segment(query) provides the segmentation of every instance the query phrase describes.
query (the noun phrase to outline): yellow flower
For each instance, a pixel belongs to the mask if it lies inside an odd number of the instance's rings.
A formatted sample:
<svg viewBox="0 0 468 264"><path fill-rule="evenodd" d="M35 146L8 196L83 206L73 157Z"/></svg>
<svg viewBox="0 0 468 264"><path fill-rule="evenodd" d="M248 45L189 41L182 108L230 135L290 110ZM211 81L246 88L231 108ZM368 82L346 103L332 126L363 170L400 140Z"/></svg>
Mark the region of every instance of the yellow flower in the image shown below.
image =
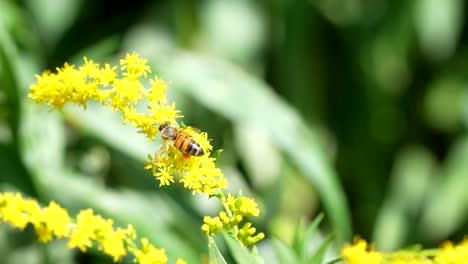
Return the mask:
<svg viewBox="0 0 468 264"><path fill-rule="evenodd" d="M160 104L158 103L166 104L167 100L165 94L167 90L167 86L168 86L164 81L156 76L155 78L150 80L150 84L152 85L151 89L148 92L147 97L149 100L151 104Z"/></svg>
<svg viewBox="0 0 468 264"><path fill-rule="evenodd" d="M140 55L135 52L131 53L133 54L127 54L125 58L120 60L121 70L122 71L126 70L127 71L122 74L127 77L128 77L128 79L132 80L136 80L142 75L146 77L148 72L152 72L150 68L147 64L148 60L140 58L139 56Z"/></svg>
<svg viewBox="0 0 468 264"><path fill-rule="evenodd" d="M170 175L166 169L161 168L160 167L159 172L156 173L155 176L160 182L160 187L165 185L169 185L171 183L169 182L174 182L174 179L172 175Z"/></svg>
<svg viewBox="0 0 468 264"><path fill-rule="evenodd" d="M443 250L441 254L435 258L435 263L440 264L451 264L468 263L468 238L465 238L462 242L457 245L455 245L451 242L445 242L442 246L442 250Z"/></svg>
<svg viewBox="0 0 468 264"><path fill-rule="evenodd" d="M68 236L70 232L69 226L71 222L70 218L67 211L56 203L53 200L47 207L43 208L42 213L40 217L40 223L35 223L36 233L38 234L40 242L47 242L51 240L54 236L59 239L63 238Z"/></svg>
<svg viewBox="0 0 468 264"><path fill-rule="evenodd" d="M7 223L16 228L23 230L27 225L30 221L30 212L40 212L40 207L32 204L24 200L23 199L20 194L16 193L17 194L9 193L3 193L0 198L0 221Z"/></svg>
<svg viewBox="0 0 468 264"><path fill-rule="evenodd" d="M96 240L96 226L99 226L102 222L101 218L95 216L92 209L86 209L88 210L83 210L78 213L76 220L76 226L73 230L70 236L69 241L67 245L70 248L79 248L81 251L86 252L88 248L92 247L92 240Z"/></svg>
<svg viewBox="0 0 468 264"><path fill-rule="evenodd" d="M250 215L254 216L258 216L260 211L257 207L257 205L254 200L246 197L242 197L240 200L239 211L241 215L246 216Z"/></svg>
<svg viewBox="0 0 468 264"><path fill-rule="evenodd" d="M114 262L119 261L122 257L126 255L125 243L124 242L127 234L127 230L118 227L116 231L112 228L102 235L103 237L100 245L103 251L108 255L113 257Z"/></svg>
<svg viewBox="0 0 468 264"><path fill-rule="evenodd" d="M98 78L100 84L106 86L114 83L115 80L117 76L116 70L117 68L117 66L112 67L108 64L106 63L104 68L101 68L99 73L96 77Z"/></svg>
<svg viewBox="0 0 468 264"><path fill-rule="evenodd" d="M137 263L144 264L162 264L167 262L168 260L164 249L159 249L150 244L149 243L148 239L144 238L142 239L141 240L141 250L138 250L134 253Z"/></svg>
<svg viewBox="0 0 468 264"><path fill-rule="evenodd" d="M203 233L207 235L209 235L218 234L223 226L223 222L220 219L220 217L215 217L213 218L209 216L205 216L204 219L204 223L201 228Z"/></svg>
<svg viewBox="0 0 468 264"><path fill-rule="evenodd" d="M383 257L380 253L369 247L366 241L362 239L358 239L356 242L351 245L349 244L345 245L341 252L341 256L342 256L344 261L348 264L364 264L362 263L371 264L378 264L382 263Z"/></svg>

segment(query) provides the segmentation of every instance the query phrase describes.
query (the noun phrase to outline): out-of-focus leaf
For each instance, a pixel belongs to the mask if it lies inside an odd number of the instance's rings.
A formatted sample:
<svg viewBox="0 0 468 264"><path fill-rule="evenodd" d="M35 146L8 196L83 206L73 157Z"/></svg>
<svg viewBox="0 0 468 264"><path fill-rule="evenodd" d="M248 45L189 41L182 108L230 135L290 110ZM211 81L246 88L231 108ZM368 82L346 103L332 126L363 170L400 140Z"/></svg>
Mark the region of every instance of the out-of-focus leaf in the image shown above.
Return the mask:
<svg viewBox="0 0 468 264"><path fill-rule="evenodd" d="M17 145L17 135L19 123L20 109L19 87L14 64L18 59L18 55L15 47L11 39L4 26L4 22L0 20L0 75L1 85L6 93L6 103L8 111L9 111L7 115L9 124L12 130L14 145Z"/></svg>
<svg viewBox="0 0 468 264"><path fill-rule="evenodd" d="M467 175L468 167L468 139L466 135L454 143L437 180L432 182L432 191L424 208L421 227L419 231L432 241L438 241L447 237L455 230L465 223L465 220L468 215L468 192L465 190L468 185L468 179ZM425 232L425 230L430 230L430 232Z"/></svg>
<svg viewBox="0 0 468 264"><path fill-rule="evenodd" d="M410 223L415 223L415 219L410 218L416 215L421 207L428 192L428 187L431 179L434 174L436 165L435 158L431 152L424 148L419 146L413 146L405 149L397 155L397 159L393 168L391 182L387 197L379 213L374 233L374 241L378 244L380 250L393 250L404 245L407 238L407 233L412 227Z"/></svg>
<svg viewBox="0 0 468 264"><path fill-rule="evenodd" d="M208 249L209 253L209 263L212 264L225 264L227 263L217 247L217 246L213 238L211 237L209 237Z"/></svg>
<svg viewBox="0 0 468 264"><path fill-rule="evenodd" d="M315 133L305 124L296 111L274 94L266 84L248 75L237 68L212 58L183 53L178 53L161 69L162 75L165 79L173 81L173 89L182 89L192 95L204 105L229 119L233 122L248 125L264 131L276 145L291 157L292 161L311 182L316 186L324 205L336 231L338 239L342 241L351 238L350 216L343 191L339 183L336 173L330 165L320 147Z"/></svg>
<svg viewBox="0 0 468 264"><path fill-rule="evenodd" d="M50 46L55 44L55 43L61 36L72 24L75 20L80 9L82 2L81 0L28 0L26 3L33 14L36 23L39 29L44 36L44 38Z"/></svg>
<svg viewBox="0 0 468 264"><path fill-rule="evenodd" d="M306 229L305 229L303 224L299 224L297 229L296 230L296 234L293 243L293 247L296 252L296 253L301 259L305 259L307 251L308 245L308 243L312 238L315 232L322 221L324 216L322 213L315 217L311 224L308 225Z"/></svg>
<svg viewBox="0 0 468 264"><path fill-rule="evenodd" d="M316 5L317 5L318 9L322 12L324 16L332 22L341 26L346 26L357 22L362 15L363 3L358 1L348 0L320 0L318 1L308 1Z"/></svg>
<svg viewBox="0 0 468 264"><path fill-rule="evenodd" d="M264 262L259 258L253 254L249 252L247 248L242 246L240 243L228 234L223 232L223 236L225 240L230 252L237 263L241 264L260 264Z"/></svg>
<svg viewBox="0 0 468 264"><path fill-rule="evenodd" d="M6 154L5 159L2 159L3 161L9 163L2 167L4 170L1 177L3 181L8 181L15 184L23 191L31 195L36 193L34 184L30 174L27 173L21 160L19 152L20 150L18 137L21 115L21 101L20 96L22 95L20 87L20 83L16 74L18 69L16 63L20 60L16 49L10 37L4 27L4 23L0 19L0 86L4 89L6 96L6 106L8 126L11 130L11 145L2 147L3 154ZM7 155L4 150L9 150Z"/></svg>
<svg viewBox="0 0 468 264"><path fill-rule="evenodd" d="M275 253L279 262L279 263L284 264L292 263L292 264L296 263L300 263L299 258L294 251L294 249L281 240L277 238L273 237L271 241L275 249Z"/></svg>
<svg viewBox="0 0 468 264"><path fill-rule="evenodd" d="M331 235L326 238L312 256L311 256L303 263L310 264L320 264L322 263L326 252L330 246L333 241L334 235Z"/></svg>
<svg viewBox="0 0 468 264"><path fill-rule="evenodd" d="M265 21L260 11L254 3L249 1L206 1L204 6L199 10L204 13L200 16L202 20L201 24L202 36L204 36L207 48L209 48L209 52L242 64L247 64L258 55L263 44L265 43L266 31Z"/></svg>
<svg viewBox="0 0 468 264"><path fill-rule="evenodd" d="M392 250L404 244L407 237L407 233L410 229L409 223L410 219L402 207L405 205L399 204L394 204L394 201L386 201L382 207L379 211L377 220L374 229L374 236L373 241L378 244L380 250Z"/></svg>
<svg viewBox="0 0 468 264"><path fill-rule="evenodd" d="M241 124L238 124L234 127L235 139L240 157L243 161L250 177L253 186L260 190L270 189L280 175L280 171L282 162L280 154L278 150L272 143L265 131ZM265 166L266 163L270 166Z"/></svg>
<svg viewBox="0 0 468 264"><path fill-rule="evenodd" d="M66 115L66 119L79 129L101 140L118 149L128 155L138 160L146 159L148 154L152 154L157 150L158 143L149 143L144 134L139 134L137 129L136 129L129 124L123 124L123 120L119 112L114 112L107 108L101 105L95 104L91 102L85 110L79 107L68 107L65 111Z"/></svg>
<svg viewBox="0 0 468 264"><path fill-rule="evenodd" d="M293 240L292 248L294 249L296 255L300 257L301 259L304 255L305 241L304 237L305 233L305 219L301 218L298 224L297 224Z"/></svg>
<svg viewBox="0 0 468 264"><path fill-rule="evenodd" d="M431 0L417 0L415 7L415 18L416 32L418 35L422 47L428 57L435 60L442 60L447 58L452 55L455 50L457 42L460 36L464 20L463 19L464 1L458 0L447 1Z"/></svg>
<svg viewBox="0 0 468 264"><path fill-rule="evenodd" d="M323 219L324 215L325 214L321 213L317 215L312 222L306 229L304 235L304 240L303 244L302 252L305 253L308 245L306 244L310 241L317 230L319 226ZM303 254L304 257L305 254Z"/></svg>
<svg viewBox="0 0 468 264"><path fill-rule="evenodd" d="M60 174L64 171L65 143L65 130L59 112L49 111L48 107L40 106L29 100L23 104L23 114L20 134L21 138L22 147L21 151L23 159L30 172L36 175L41 175L41 177L35 177L36 184L43 184L38 187L41 193L48 193L46 189L49 184L45 178L53 180L64 176Z"/></svg>
<svg viewBox="0 0 468 264"><path fill-rule="evenodd" d="M463 95L465 82L464 81L453 76L449 76L442 79L432 82L428 88L427 94L424 99L425 113L428 124L444 132L451 132L456 131L462 118L462 113L465 102Z"/></svg>

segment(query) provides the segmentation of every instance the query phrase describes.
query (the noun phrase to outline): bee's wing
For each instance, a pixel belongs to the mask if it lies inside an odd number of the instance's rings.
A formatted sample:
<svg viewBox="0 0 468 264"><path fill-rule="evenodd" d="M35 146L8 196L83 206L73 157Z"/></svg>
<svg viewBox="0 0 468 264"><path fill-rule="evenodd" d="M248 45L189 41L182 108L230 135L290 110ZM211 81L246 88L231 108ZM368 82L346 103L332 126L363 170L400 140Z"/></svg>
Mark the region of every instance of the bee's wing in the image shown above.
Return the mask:
<svg viewBox="0 0 468 264"><path fill-rule="evenodd" d="M157 159L159 157L163 157L167 155L170 145L170 143L168 139L164 139L164 137L161 142L161 146L156 150L154 157L154 159Z"/></svg>

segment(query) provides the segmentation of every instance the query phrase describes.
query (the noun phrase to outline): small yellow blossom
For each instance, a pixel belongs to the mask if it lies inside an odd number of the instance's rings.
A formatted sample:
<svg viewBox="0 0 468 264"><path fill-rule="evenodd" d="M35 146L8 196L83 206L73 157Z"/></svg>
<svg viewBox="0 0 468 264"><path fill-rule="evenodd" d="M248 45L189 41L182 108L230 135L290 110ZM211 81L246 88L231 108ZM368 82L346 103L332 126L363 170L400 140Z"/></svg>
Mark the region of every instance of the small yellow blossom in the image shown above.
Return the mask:
<svg viewBox="0 0 468 264"><path fill-rule="evenodd" d="M70 231L69 227L71 220L66 210L53 201L47 207L43 208L42 213L39 217L40 217L40 223L34 223L37 233L41 242L47 242L51 240L54 236L59 239L69 236Z"/></svg>
<svg viewBox="0 0 468 264"><path fill-rule="evenodd" d="M164 249L159 249L155 247L149 243L148 239L144 238L141 241L141 250L137 250L134 254L136 259L138 263L143 264L159 264L166 263L168 260Z"/></svg>
<svg viewBox="0 0 468 264"><path fill-rule="evenodd" d="M149 100L151 104L160 104L158 103L166 104L167 100L165 96L168 86L164 81L156 76L155 78L150 80L150 84L152 85L151 89L148 92L147 97Z"/></svg>
<svg viewBox="0 0 468 264"><path fill-rule="evenodd" d="M127 233L125 229L117 228L117 230L109 230L109 232L104 235L101 243L100 243L103 251L108 255L113 257L114 262L118 261L127 254L124 241Z"/></svg>
<svg viewBox="0 0 468 264"><path fill-rule="evenodd" d="M228 195L226 199L228 205L231 211L243 216L258 216L260 211L257 207L256 203L253 199L245 197L235 198L232 194L228 193Z"/></svg>
<svg viewBox="0 0 468 264"><path fill-rule="evenodd" d="M16 228L23 230L30 222L29 213L32 212L40 213L40 209L39 206L35 206L28 202L23 199L20 194L16 193L2 193L0 200L0 221L7 223Z"/></svg>
<svg viewBox="0 0 468 264"><path fill-rule="evenodd" d="M457 245L455 245L451 242L450 241L446 242L442 245L442 250L443 250L441 254L435 258L435 263L438 264L451 264L468 263L468 238L465 238L462 242Z"/></svg>
<svg viewBox="0 0 468 264"><path fill-rule="evenodd" d="M140 55L135 52L131 53L133 54L127 54L124 59L121 59L120 62L121 67L121 71L126 71L122 74L125 76L129 79L132 80L136 80L143 75L145 77L148 75L146 74L151 72L151 71L150 67L146 64L148 63L147 59L140 58L139 56Z"/></svg>
<svg viewBox="0 0 468 264"><path fill-rule="evenodd" d="M364 264L362 263L371 264L378 264L382 263L383 257L380 253L376 251L371 247L369 247L366 241L362 239L358 239L356 242L351 245L349 244L345 245L341 252L341 254L346 264Z"/></svg>

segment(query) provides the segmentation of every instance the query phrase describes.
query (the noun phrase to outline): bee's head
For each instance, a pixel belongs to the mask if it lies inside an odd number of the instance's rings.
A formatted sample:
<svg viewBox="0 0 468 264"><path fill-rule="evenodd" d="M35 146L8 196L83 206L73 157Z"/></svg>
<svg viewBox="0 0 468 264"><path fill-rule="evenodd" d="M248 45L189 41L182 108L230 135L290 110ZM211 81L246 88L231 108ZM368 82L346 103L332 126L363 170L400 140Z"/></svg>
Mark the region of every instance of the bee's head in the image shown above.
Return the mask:
<svg viewBox="0 0 468 264"><path fill-rule="evenodd" d="M161 124L160 123L159 130L161 134L161 135L164 139L168 139L175 140L175 139L177 135L177 126L174 125L169 122L165 122Z"/></svg>
<svg viewBox="0 0 468 264"><path fill-rule="evenodd" d="M170 122L166 121L168 122L161 123L159 126L159 130L160 132L166 127L170 125Z"/></svg>

